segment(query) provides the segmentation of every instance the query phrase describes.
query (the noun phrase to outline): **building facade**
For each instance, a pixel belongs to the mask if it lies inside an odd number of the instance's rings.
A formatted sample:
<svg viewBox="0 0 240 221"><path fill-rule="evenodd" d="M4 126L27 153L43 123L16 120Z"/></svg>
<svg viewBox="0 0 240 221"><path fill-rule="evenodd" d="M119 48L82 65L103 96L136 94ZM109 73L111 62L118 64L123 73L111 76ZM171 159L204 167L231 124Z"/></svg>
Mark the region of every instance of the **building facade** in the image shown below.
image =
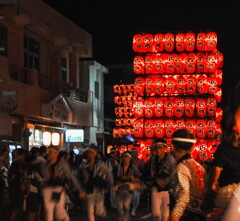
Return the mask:
<svg viewBox="0 0 240 221"><path fill-rule="evenodd" d="M69 20L40 0L23 0L19 1L14 1L10 4L0 4L0 125L0 135L1 141L7 140L19 143L26 149L46 143L49 145L53 144L53 135L59 134L59 147L64 147L72 145L76 145L80 147L92 143L98 146L104 146L104 139L100 139L104 131L103 75L107 73L108 69L92 59L92 36L87 32ZM84 132L79 135L72 135L70 140L66 138L66 131L75 129ZM44 142L45 135L51 139ZM80 138L77 136L84 136Z"/></svg>

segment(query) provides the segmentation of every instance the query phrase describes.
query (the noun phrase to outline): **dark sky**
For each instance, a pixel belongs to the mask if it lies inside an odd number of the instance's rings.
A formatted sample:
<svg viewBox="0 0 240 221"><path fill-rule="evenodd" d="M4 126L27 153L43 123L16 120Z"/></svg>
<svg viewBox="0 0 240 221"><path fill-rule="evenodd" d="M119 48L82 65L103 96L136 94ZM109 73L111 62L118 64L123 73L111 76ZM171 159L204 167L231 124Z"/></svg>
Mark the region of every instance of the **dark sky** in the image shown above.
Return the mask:
<svg viewBox="0 0 240 221"><path fill-rule="evenodd" d="M193 1L185 0L153 0L138 1L132 0L80 0L43 0L85 30L93 36L93 59L104 65L126 63L132 63L135 54L132 50L132 41L133 35L139 32L151 33L182 32L192 31L196 33L202 31L215 31L218 36L218 50L223 53L224 57L223 76L223 100L227 98L231 90L240 79L240 7L237 5L238 1L232 0L228 1L222 0L191 0Z"/></svg>

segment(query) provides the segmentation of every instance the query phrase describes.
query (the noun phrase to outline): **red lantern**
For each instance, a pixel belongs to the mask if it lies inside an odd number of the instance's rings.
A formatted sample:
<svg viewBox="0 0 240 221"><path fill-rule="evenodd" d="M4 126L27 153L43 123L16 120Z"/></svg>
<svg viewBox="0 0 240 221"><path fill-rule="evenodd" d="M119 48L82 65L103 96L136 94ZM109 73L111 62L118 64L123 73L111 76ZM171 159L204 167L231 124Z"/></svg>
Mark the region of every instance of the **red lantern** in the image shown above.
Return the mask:
<svg viewBox="0 0 240 221"><path fill-rule="evenodd" d="M155 135L157 138L161 138L165 136L165 124L164 120L155 120Z"/></svg>
<svg viewBox="0 0 240 221"><path fill-rule="evenodd" d="M177 119L175 122L175 130L179 129L183 129L186 128L185 120L183 119Z"/></svg>
<svg viewBox="0 0 240 221"><path fill-rule="evenodd" d="M205 51L206 47L206 33L202 32L200 32L199 34L198 32L197 38L196 47L198 51Z"/></svg>
<svg viewBox="0 0 240 221"><path fill-rule="evenodd" d="M155 80L154 88L154 92L156 95L160 95L164 92L165 88L165 79L162 77L158 77L154 78Z"/></svg>
<svg viewBox="0 0 240 221"><path fill-rule="evenodd" d="M165 65L166 69L166 72L169 73L174 73L175 71L175 55L173 54L167 54L166 57Z"/></svg>
<svg viewBox="0 0 240 221"><path fill-rule="evenodd" d="M196 92L196 78L193 76L186 76L186 88L187 94L195 94Z"/></svg>
<svg viewBox="0 0 240 221"><path fill-rule="evenodd" d="M147 95L152 96L154 95L154 86L155 88L154 83L155 83L153 78L149 76L147 78L146 76L145 83L145 91Z"/></svg>
<svg viewBox="0 0 240 221"><path fill-rule="evenodd" d="M218 86L217 79L216 77L209 77L208 81L209 89L208 90L210 94L215 94L217 91Z"/></svg>
<svg viewBox="0 0 240 221"><path fill-rule="evenodd" d="M181 94L185 94L186 92L186 81L185 76L177 76L176 83L176 87L177 93Z"/></svg>
<svg viewBox="0 0 240 221"><path fill-rule="evenodd" d="M217 116L216 115L217 103L217 101L215 97L210 97L206 99L208 100L206 102L207 106L207 115L213 117Z"/></svg>
<svg viewBox="0 0 240 221"><path fill-rule="evenodd" d="M218 63L217 61L218 65L218 68L222 68L223 66L223 62L224 58L222 53L218 51L217 53L217 57Z"/></svg>
<svg viewBox="0 0 240 221"><path fill-rule="evenodd" d="M165 49L168 53L169 52L173 51L174 47L174 35L171 33L166 33L165 36Z"/></svg>
<svg viewBox="0 0 240 221"><path fill-rule="evenodd" d="M143 39L144 37L144 43L143 52L153 52L153 35L151 34L144 34Z"/></svg>
<svg viewBox="0 0 240 221"><path fill-rule="evenodd" d="M133 66L133 70L135 74L144 74L144 58L141 56L136 56L134 57Z"/></svg>
<svg viewBox="0 0 240 221"><path fill-rule="evenodd" d="M216 72L218 66L217 62L217 58L216 53L212 53L208 55L207 58L207 68L209 73L213 73Z"/></svg>
<svg viewBox="0 0 240 221"><path fill-rule="evenodd" d="M155 34L154 37L154 43L153 41L154 45L154 51L157 52L161 52L163 51L165 47L165 42L164 44L165 38L164 34Z"/></svg>
<svg viewBox="0 0 240 221"><path fill-rule="evenodd" d="M144 39L142 34L137 34L133 36L133 46L132 44L133 51L137 52L141 52L139 53L143 52L143 45Z"/></svg>
<svg viewBox="0 0 240 221"><path fill-rule="evenodd" d="M145 73L148 74L154 74L155 70L155 55L151 54L147 54L149 55L146 55L145 60Z"/></svg>
<svg viewBox="0 0 240 221"><path fill-rule="evenodd" d="M145 104L144 113L145 117L149 118L153 117L154 105L153 101L149 99L147 99L146 101L145 99Z"/></svg>
<svg viewBox="0 0 240 221"><path fill-rule="evenodd" d="M186 36L186 51L187 51L189 52L194 50L195 48L195 34L191 32L187 32L185 36Z"/></svg>
<svg viewBox="0 0 240 221"><path fill-rule="evenodd" d="M219 107L216 109L216 118L215 119L217 123L221 122L222 120L223 113L223 109Z"/></svg>
<svg viewBox="0 0 240 221"><path fill-rule="evenodd" d="M142 137L143 135L143 120L141 119L136 119L133 124L133 133L135 137Z"/></svg>
<svg viewBox="0 0 240 221"><path fill-rule="evenodd" d="M142 95L144 94L144 90L145 80L143 77L137 77L135 80L134 89L134 93L138 95Z"/></svg>
<svg viewBox="0 0 240 221"><path fill-rule="evenodd" d="M214 77L216 77L217 83L218 86L222 85L222 70L219 69L215 72Z"/></svg>
<svg viewBox="0 0 240 221"><path fill-rule="evenodd" d="M205 138L206 136L206 120L197 120L196 123L196 136L201 139Z"/></svg>
<svg viewBox="0 0 240 221"><path fill-rule="evenodd" d="M184 53L182 53L178 55L176 53L175 58L175 67L176 73L185 73L186 63L185 64L186 58L186 54Z"/></svg>
<svg viewBox="0 0 240 221"><path fill-rule="evenodd" d="M145 136L148 138L153 138L154 136L154 121L152 120L146 120L145 123L144 128Z"/></svg>
<svg viewBox="0 0 240 221"><path fill-rule="evenodd" d="M164 111L166 116L169 117L173 117L174 114L173 109L174 105L174 101L172 100L167 99L164 104Z"/></svg>
<svg viewBox="0 0 240 221"><path fill-rule="evenodd" d="M207 130L207 137L211 139L214 138L215 138L216 134L216 122L213 120L208 120L207 123L207 128L206 126Z"/></svg>
<svg viewBox="0 0 240 221"><path fill-rule="evenodd" d="M198 117L202 118L205 117L206 117L207 113L207 111L206 100L201 98L199 98L198 100L197 98L196 105L196 110Z"/></svg>
<svg viewBox="0 0 240 221"><path fill-rule="evenodd" d="M179 52L183 52L185 49L186 43L185 34L181 33L177 33L176 36L175 40L176 44L176 50Z"/></svg>
<svg viewBox="0 0 240 221"><path fill-rule="evenodd" d="M199 94L206 94L208 91L208 80L207 76L202 74L203 75L199 75L197 78L197 90Z"/></svg>
<svg viewBox="0 0 240 221"><path fill-rule="evenodd" d="M154 113L155 117L162 117L163 115L164 107L164 103L163 99L159 98L155 98L154 101Z"/></svg>
<svg viewBox="0 0 240 221"><path fill-rule="evenodd" d="M190 119L186 120L185 126L186 124L186 129L187 129L195 135L196 135L196 122L193 120Z"/></svg>
<svg viewBox="0 0 240 221"><path fill-rule="evenodd" d="M168 77L165 82L165 90L167 94L171 95L175 93L176 91L176 79L173 78L175 77Z"/></svg>
<svg viewBox="0 0 240 221"><path fill-rule="evenodd" d="M222 99L222 89L218 87L215 94L214 95L218 103L220 103Z"/></svg>
<svg viewBox="0 0 240 221"><path fill-rule="evenodd" d="M138 99L134 101L133 104L133 113L136 118L140 118L143 117L144 113L144 101L140 99Z"/></svg>
<svg viewBox="0 0 240 221"><path fill-rule="evenodd" d="M171 138L173 133L174 133L175 129L175 121L172 119L169 119L165 120L165 133L167 138Z"/></svg>
<svg viewBox="0 0 240 221"><path fill-rule="evenodd" d="M155 57L155 69L154 73L157 74L162 74L164 73L166 68L165 59L166 59L165 56L166 58L165 54L157 54Z"/></svg>
<svg viewBox="0 0 240 221"><path fill-rule="evenodd" d="M174 101L174 116L178 117L179 118L183 116L184 112L184 99L180 98L176 98Z"/></svg>
<svg viewBox="0 0 240 221"><path fill-rule="evenodd" d="M194 53L190 53L188 54L187 54L186 58L185 62L186 60L186 69L187 73L194 73L196 69L196 54Z"/></svg>
<svg viewBox="0 0 240 221"><path fill-rule="evenodd" d="M206 36L206 51L212 51L216 50L217 46L217 34L214 32L208 32Z"/></svg>
<svg viewBox="0 0 240 221"><path fill-rule="evenodd" d="M196 54L197 58L196 67L197 65L197 72L200 73L207 73L208 69L207 68L207 55L206 57L205 53L202 53L200 52Z"/></svg>
<svg viewBox="0 0 240 221"><path fill-rule="evenodd" d="M185 109L185 116L190 117L192 117L194 115L195 105L195 100L191 98L186 98L185 101L185 105L184 103Z"/></svg>

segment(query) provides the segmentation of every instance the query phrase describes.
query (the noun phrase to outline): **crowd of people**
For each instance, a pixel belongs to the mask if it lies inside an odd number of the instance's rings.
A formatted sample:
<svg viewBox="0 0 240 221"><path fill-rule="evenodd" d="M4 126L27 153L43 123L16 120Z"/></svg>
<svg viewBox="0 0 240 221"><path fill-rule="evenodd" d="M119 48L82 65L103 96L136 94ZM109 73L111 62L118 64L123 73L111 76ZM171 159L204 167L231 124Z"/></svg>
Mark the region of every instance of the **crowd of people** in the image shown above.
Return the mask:
<svg viewBox="0 0 240 221"><path fill-rule="evenodd" d="M240 150L239 146L240 130L240 82L236 88L225 109L222 124L222 132L221 143L214 154L214 158L207 170L201 163L193 159L191 154L197 141L192 133L186 129L178 129L172 134L171 152L166 151L168 146L164 139L156 139L151 147L151 153L147 162L139 159L136 147L120 154L113 146L107 156L102 155L96 146L90 144L81 155L77 155L72 151L68 151L52 146L33 147L27 152L20 148L13 150L12 155L13 162L9 164L9 149L2 149L0 157L0 220L15 221L19 220L38 221L42 220L47 221L70 221L68 205L73 209L84 205L86 207L88 220L95 221L96 216L107 217L106 205L116 209L120 221L129 221L131 216L135 216L140 205L142 194L148 193L150 215L154 221L204 221L208 220L223 221L240 221Z"/></svg>

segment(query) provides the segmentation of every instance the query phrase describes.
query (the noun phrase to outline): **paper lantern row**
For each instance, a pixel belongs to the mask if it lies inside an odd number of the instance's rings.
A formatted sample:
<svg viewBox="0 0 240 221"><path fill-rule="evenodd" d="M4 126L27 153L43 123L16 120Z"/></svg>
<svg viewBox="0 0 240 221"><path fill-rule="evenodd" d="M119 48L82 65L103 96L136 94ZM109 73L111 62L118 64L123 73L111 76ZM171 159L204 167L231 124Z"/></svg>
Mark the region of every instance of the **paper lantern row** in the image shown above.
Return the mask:
<svg viewBox="0 0 240 221"><path fill-rule="evenodd" d="M170 77L166 79L161 77L153 78L146 78L139 77L135 79L134 94L141 96L148 95L146 96L167 95L180 95L178 94L187 95L202 95L208 93L215 96L218 102L221 102L222 96L222 90L219 86L220 81L215 77L207 77L203 75L197 77L195 76L190 76L186 77L180 76Z"/></svg>
<svg viewBox="0 0 240 221"><path fill-rule="evenodd" d="M133 62L133 70L135 74L162 74L167 73L171 74L176 73L182 74L180 73L213 73L219 68L223 68L223 54L218 51L210 54L202 53L187 53L189 54L184 53L178 54L148 54L144 57L139 55L134 57Z"/></svg>
<svg viewBox="0 0 240 221"><path fill-rule="evenodd" d="M161 52L165 51L167 52L171 52L175 50L179 52L187 51L190 52L195 50L202 51L212 51L216 50L217 46L217 34L214 32L200 32L196 34L192 32L185 33L178 33L175 35L172 33L168 33L164 34L160 33L153 34L149 33L143 34L136 34L133 36L132 47L133 51L138 53L155 52Z"/></svg>
<svg viewBox="0 0 240 221"><path fill-rule="evenodd" d="M131 94L127 95L119 96L114 96L114 103L120 106L132 106L134 100L136 100L139 96L136 94Z"/></svg>
<svg viewBox="0 0 240 221"><path fill-rule="evenodd" d="M222 109L219 107L217 107L217 101L215 97L209 97L206 99L200 98L196 99L196 101L192 98L186 98L164 99L148 99L144 101L142 100L137 100L133 102L133 106L132 113L128 115L125 115L125 109L131 112L131 108L115 108L115 114L120 117L125 116L132 116L132 114L137 118L141 118L143 117L150 118L154 117L159 118L164 116L167 117L175 117L179 118L184 116L189 117L196 116L200 118L209 117L218 117L217 121L221 121Z"/></svg>
<svg viewBox="0 0 240 221"><path fill-rule="evenodd" d="M124 94L125 94L125 95L133 92L134 90L134 84L123 84L119 85L114 85L113 88L115 94L120 94L118 95Z"/></svg>
<svg viewBox="0 0 240 221"><path fill-rule="evenodd" d="M196 119L197 120L190 119L186 120L182 119L172 120L174 119L170 119L162 120L164 119L154 120L150 119L144 121L140 119L138 119L134 121L132 132L134 136L140 138L144 136L147 138L155 138L153 137L162 138L164 137L171 138L174 131L181 128L185 128L191 131L197 138L201 139L205 139L207 138L212 139L216 137L217 135L221 135L222 133L220 124L215 121L216 120Z"/></svg>

